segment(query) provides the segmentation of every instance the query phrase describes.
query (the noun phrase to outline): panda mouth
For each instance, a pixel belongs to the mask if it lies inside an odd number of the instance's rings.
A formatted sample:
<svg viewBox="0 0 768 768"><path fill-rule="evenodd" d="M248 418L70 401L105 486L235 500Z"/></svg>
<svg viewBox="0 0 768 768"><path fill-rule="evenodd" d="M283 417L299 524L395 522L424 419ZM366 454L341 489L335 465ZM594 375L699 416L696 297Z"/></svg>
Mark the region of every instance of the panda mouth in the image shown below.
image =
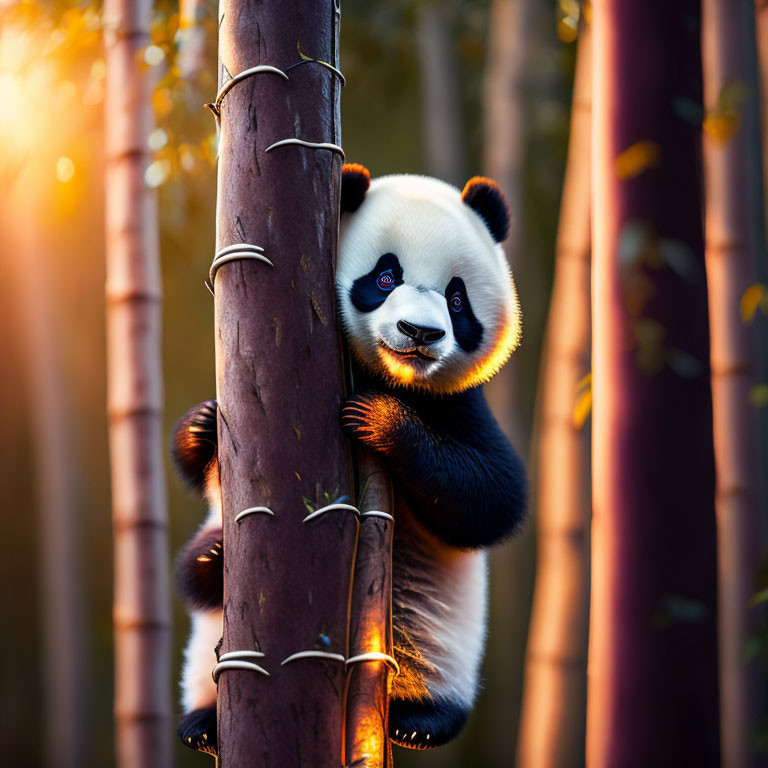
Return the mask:
<svg viewBox="0 0 768 768"><path fill-rule="evenodd" d="M419 360L429 362L435 362L436 358L422 352L417 348L405 351L397 350L391 347L382 340L379 340L379 346L389 353L395 356L396 358L406 360Z"/></svg>

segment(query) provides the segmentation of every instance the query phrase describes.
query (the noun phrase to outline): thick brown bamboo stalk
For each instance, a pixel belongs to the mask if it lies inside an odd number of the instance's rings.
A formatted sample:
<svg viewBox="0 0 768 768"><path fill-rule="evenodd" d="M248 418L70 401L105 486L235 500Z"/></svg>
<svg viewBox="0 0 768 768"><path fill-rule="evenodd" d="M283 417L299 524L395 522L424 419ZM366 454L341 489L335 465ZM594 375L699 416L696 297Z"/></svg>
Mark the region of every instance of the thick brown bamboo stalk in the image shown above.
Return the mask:
<svg viewBox="0 0 768 768"><path fill-rule="evenodd" d="M580 385L590 372L590 321L591 241L590 222L591 60L591 33L588 25L581 26L573 96L568 159L563 190L556 252L555 273L540 381L540 409L537 449L537 532L538 554L536 584L526 658L526 672L517 760L518 768L548 768L583 765L586 716L586 681L589 599L589 523L591 513L589 435L578 401Z"/></svg>
<svg viewBox="0 0 768 768"><path fill-rule="evenodd" d="M523 178L526 116L524 92L526 70L534 11L532 0L493 0L490 10L488 40L488 55L483 88L484 172L501 186L509 203L511 212L509 235L503 246L512 271L519 277L523 240ZM515 365L508 365L485 386L486 397L502 427L523 454L527 456L530 424L520 411L518 399L519 382Z"/></svg>
<svg viewBox="0 0 768 768"><path fill-rule="evenodd" d="M357 453L359 482L364 494L361 505L362 518L359 531L355 563L350 622L350 658L369 653L381 653L393 658L392 617L392 553L394 522L383 517L364 515L373 511L392 515L393 505L391 480L383 463L373 454L360 449ZM372 768L388 768L392 765L391 744L388 734L389 698L394 671L392 664L380 659L350 665L346 701L346 739L344 765Z"/></svg>
<svg viewBox="0 0 768 768"><path fill-rule="evenodd" d="M339 217L340 150L339 77L329 66L338 67L338 6L331 0L287 0L279 4L254 5L243 0L224 0L219 7L220 84L228 89L220 99L220 150L217 211L217 249L244 243L263 250L265 256L224 262L214 277L219 441L224 530L224 619L222 653L259 652L267 676L251 669L227 669L218 681L219 745L223 768L339 767L342 756L344 692L350 581L356 530L355 514L339 507L304 523L308 508L320 509L351 490L348 450L338 424L344 380L334 308L334 267ZM267 507L274 513L253 514L236 523L235 515L251 507ZM254 67L273 67L279 71L261 70L240 81L234 77ZM327 655L287 659L308 651ZM326 147L298 145L285 140L318 143Z"/></svg>
<svg viewBox="0 0 768 768"><path fill-rule="evenodd" d="M167 518L161 431L162 381L160 354L161 295L156 200L143 178L150 159L147 140L151 125L150 99L151 83L141 54L150 41L150 0L105 0L104 12L107 83L105 109L106 151L106 200L108 399L115 560L114 575L115 698L117 765L127 768L156 766L166 768L171 764L170 642L171 637L167 542Z"/></svg>
<svg viewBox="0 0 768 768"><path fill-rule="evenodd" d="M757 76L747 52L754 49L754 14L723 0L703 0L703 51L706 118L704 136L706 186L706 264L708 281L715 450L717 474L717 505L719 576L719 623L723 764L727 768L756 767L760 759L750 748L751 735L759 719L758 692L760 672L757 660L745 663L744 651L751 632L755 630L757 616L749 604L762 558L762 499L759 429L749 390L757 383L758 357L756 327L741 320L740 301L748 287L757 281L757 253L764 253L763 242L756 244L753 223L760 203L752 193L750 178L753 168L760 163L760 148L748 127L758 109Z"/></svg>
<svg viewBox="0 0 768 768"><path fill-rule="evenodd" d="M702 220L701 91L700 5L697 0L597 0L593 5L593 464L593 502L590 637L588 679L587 764L592 768L636 766L719 766L714 484L707 300Z"/></svg>
<svg viewBox="0 0 768 768"><path fill-rule="evenodd" d="M467 180L459 75L451 31L451 11L453 4L428 0L421 4L418 11L417 48L420 66L422 142L426 158L426 172L460 187Z"/></svg>

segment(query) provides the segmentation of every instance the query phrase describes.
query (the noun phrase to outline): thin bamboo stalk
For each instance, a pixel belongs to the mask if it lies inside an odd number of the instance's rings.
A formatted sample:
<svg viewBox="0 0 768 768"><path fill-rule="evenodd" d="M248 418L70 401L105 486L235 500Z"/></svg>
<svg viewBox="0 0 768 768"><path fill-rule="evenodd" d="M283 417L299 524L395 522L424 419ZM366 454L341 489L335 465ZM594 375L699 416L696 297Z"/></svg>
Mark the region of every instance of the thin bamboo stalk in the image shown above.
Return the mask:
<svg viewBox="0 0 768 768"><path fill-rule="evenodd" d="M583 765L586 712L586 676L589 604L589 558L588 529L591 511L590 490L589 431L574 415L580 385L590 371L590 249L591 31L585 24L580 33L574 88L568 158L561 207L553 287L542 368L538 444L537 577L526 659L526 671L517 762L518 768Z"/></svg>
<svg viewBox="0 0 768 768"><path fill-rule="evenodd" d="M524 269L522 259L524 210L523 201L523 182L526 116L525 105L525 81L535 4L530 0L493 0L490 7L488 42L488 57L483 86L483 116L484 150L483 165L486 174L500 185L510 205L510 230L504 245L505 255L518 281ZM486 398L500 424L523 455L527 456L530 425L519 409L519 380L516 365L507 366L485 386Z"/></svg>
<svg viewBox="0 0 768 768"><path fill-rule="evenodd" d="M740 13L740 8L722 0L703 0L703 51L706 118L703 147L706 177L706 258L711 326L711 357L717 490L720 674L722 703L721 732L724 767L756 766L761 759L750 749L751 734L759 718L758 692L759 672L757 661L745 664L744 649L758 618L749 604L762 558L762 499L758 421L749 394L757 379L758 362L756 327L741 320L740 301L747 288L757 281L757 252L753 224L758 202L751 193L750 178L754 165L759 165L760 147L752 145L748 114L758 110L757 93L743 93L734 104L726 104L729 91L758 83L746 52L754 49L754 15Z"/></svg>
<svg viewBox="0 0 768 768"><path fill-rule="evenodd" d="M43 729L45 742L45 765L49 768L75 768L82 765L87 742L86 704L88 684L85 661L87 650L83 630L83 586L80 550L81 522L76 501L77 492L72 447L72 405L61 354L59 310L45 257L49 249L40 227L41 218L35 196L40 194L29 178L21 178L6 195L1 225L8 237L8 267L19 310L17 329L21 335L26 366L25 378L32 435L37 508L40 622L42 630Z"/></svg>
<svg viewBox="0 0 768 768"><path fill-rule="evenodd" d="M108 401L115 561L114 576L115 700L117 765L129 768L156 766L166 768L171 764L170 642L171 638L166 499L161 429L162 379L160 356L161 295L156 200L143 178L150 159L147 140L151 125L150 76L142 60L143 49L149 44L150 0L105 0L104 12L107 83L105 107L106 153L106 194Z"/></svg>
<svg viewBox="0 0 768 768"><path fill-rule="evenodd" d="M418 11L417 46L420 67L421 89L421 117L426 172L462 188L468 177L466 171L464 135L457 62L451 34L451 3L429 1L421 3Z"/></svg>
<svg viewBox="0 0 768 768"><path fill-rule="evenodd" d="M349 658L372 652L393 656L392 619L392 554L394 523L382 517L363 517L358 536L352 595ZM381 660L354 665L348 670L345 765L369 768L389 768L392 764L391 744L388 733L389 699L394 671L390 663ZM384 464L373 454L360 449L357 453L360 485L364 490L361 512L377 511L393 514L392 484Z"/></svg>

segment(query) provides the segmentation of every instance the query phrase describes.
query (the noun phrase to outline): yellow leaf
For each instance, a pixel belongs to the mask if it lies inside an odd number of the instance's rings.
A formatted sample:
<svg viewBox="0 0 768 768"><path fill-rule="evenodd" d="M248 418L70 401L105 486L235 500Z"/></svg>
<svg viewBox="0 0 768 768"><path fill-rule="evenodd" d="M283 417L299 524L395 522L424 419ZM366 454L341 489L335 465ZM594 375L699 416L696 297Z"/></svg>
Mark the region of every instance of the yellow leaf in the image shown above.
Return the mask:
<svg viewBox="0 0 768 768"><path fill-rule="evenodd" d="M749 392L749 399L751 404L756 408L765 407L768 403L768 383L759 383L752 387Z"/></svg>
<svg viewBox="0 0 768 768"><path fill-rule="evenodd" d="M590 387L578 395L575 402L572 415L573 424L576 429L581 429L590 413L592 406L592 391Z"/></svg>
<svg viewBox="0 0 768 768"><path fill-rule="evenodd" d="M591 387L592 379L592 372L590 372L579 381L577 385L577 390L580 390L585 387Z"/></svg>
<svg viewBox="0 0 768 768"><path fill-rule="evenodd" d="M703 129L716 143L722 145L727 143L739 129L741 121L739 115L732 112L711 113L706 117L703 123Z"/></svg>
<svg viewBox="0 0 768 768"><path fill-rule="evenodd" d="M768 289L762 284L757 283L748 287L743 293L740 304L740 313L743 322L747 324L751 323L758 308L765 312L763 307L764 303L768 302Z"/></svg>
<svg viewBox="0 0 768 768"><path fill-rule="evenodd" d="M660 151L658 145L652 141L646 140L635 143L619 154L615 161L616 173L619 179L626 180L636 177L646 170L659 164L660 158Z"/></svg>
<svg viewBox="0 0 768 768"><path fill-rule="evenodd" d="M557 33L560 40L565 43L571 43L575 41L578 35L578 21L570 16L567 16L560 19L557 24Z"/></svg>

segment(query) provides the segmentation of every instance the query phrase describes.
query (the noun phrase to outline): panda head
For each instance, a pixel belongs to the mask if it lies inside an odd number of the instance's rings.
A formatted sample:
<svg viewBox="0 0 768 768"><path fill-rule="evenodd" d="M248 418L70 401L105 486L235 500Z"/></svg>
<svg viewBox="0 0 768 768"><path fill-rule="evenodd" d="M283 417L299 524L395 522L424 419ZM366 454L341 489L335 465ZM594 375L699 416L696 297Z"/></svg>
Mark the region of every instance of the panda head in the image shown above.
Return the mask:
<svg viewBox="0 0 768 768"><path fill-rule="evenodd" d="M510 211L502 192L494 182L477 176L469 181L463 191L436 179L413 175L391 175L371 181L369 172L361 165L345 165L342 174L340 246L336 280L342 326L353 354L368 371L391 382L437 394L459 392L485 382L495 374L516 347L520 337L520 315L515 288L500 244L507 235Z"/></svg>

